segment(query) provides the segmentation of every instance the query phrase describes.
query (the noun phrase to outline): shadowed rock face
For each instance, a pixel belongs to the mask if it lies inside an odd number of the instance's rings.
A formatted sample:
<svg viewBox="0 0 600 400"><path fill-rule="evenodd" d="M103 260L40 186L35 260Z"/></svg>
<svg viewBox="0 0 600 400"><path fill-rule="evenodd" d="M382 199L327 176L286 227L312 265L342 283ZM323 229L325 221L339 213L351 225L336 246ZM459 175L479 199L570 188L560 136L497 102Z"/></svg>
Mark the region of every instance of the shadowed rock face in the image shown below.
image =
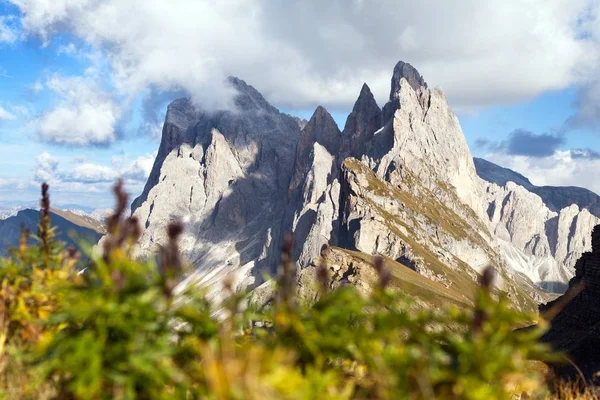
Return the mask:
<svg viewBox="0 0 600 400"><path fill-rule="evenodd" d="M302 130L296 149L295 166L294 176L290 186L290 190L295 190L304 179L314 161L314 146L316 142L320 145L333 157L341 156L342 140L342 134L333 118L323 107L319 106L316 110L311 118ZM334 174L336 172L330 171Z"/></svg>
<svg viewBox="0 0 600 400"><path fill-rule="evenodd" d="M548 343L556 350L568 354L584 374L587 380L591 380L596 372L600 371L600 224L594 228L592 235L592 252L584 253L575 266L576 273L569 283L569 288L565 294L552 302L540 306L540 311L551 318L549 331L542 337L543 341ZM570 365L556 365L558 373L573 378L578 378L578 372ZM595 377L597 384L599 377Z"/></svg>
<svg viewBox="0 0 600 400"><path fill-rule="evenodd" d="M420 74L411 64L400 61L396 64L394 69L392 78L391 82L390 99L394 98L400 90L400 83L401 79L405 79L409 85L413 88L414 91L418 91L422 87L427 88L427 85L424 79Z"/></svg>
<svg viewBox="0 0 600 400"><path fill-rule="evenodd" d="M189 99L182 98L174 101L167 107L167 112L163 128L160 146L152 169L143 191L141 195L132 202L132 213L147 199L148 193L158 182L162 165L165 159L170 152L178 147L183 143L186 130L193 124L199 120L201 116L201 112L195 108Z"/></svg>
<svg viewBox="0 0 600 400"><path fill-rule="evenodd" d="M280 112L269 104L255 89L239 79L232 78L228 81L237 92L234 109L209 113L197 112L187 100L178 100L169 107L161 147L154 169L142 196L135 201L134 212L145 228L136 252L139 256L149 256L166 240L165 228L170 221L178 219L185 223L186 230L181 240L181 248L184 255L199 270L189 278L209 285L218 283L228 274L234 274L234 283L244 286L250 285L265 272L271 272L271 264L276 263L282 231L282 223L287 203L288 189L294 166L296 144L300 135L298 123L291 117Z"/></svg>
<svg viewBox="0 0 600 400"><path fill-rule="evenodd" d="M339 168L343 142L342 134L331 116L324 108L319 106L302 131L296 149L293 177L290 184L287 214L288 218L284 222L285 229L294 232L294 246L293 255L301 267L308 265L319 252L322 245L337 242L338 220L337 204L339 196Z"/></svg>
<svg viewBox="0 0 600 400"><path fill-rule="evenodd" d="M376 131L383 126L383 115L382 111L377 104L371 91L367 84L364 84L352 111L348 117L344 129L343 134L345 141L345 154L355 158L360 158L366 151L367 146Z"/></svg>

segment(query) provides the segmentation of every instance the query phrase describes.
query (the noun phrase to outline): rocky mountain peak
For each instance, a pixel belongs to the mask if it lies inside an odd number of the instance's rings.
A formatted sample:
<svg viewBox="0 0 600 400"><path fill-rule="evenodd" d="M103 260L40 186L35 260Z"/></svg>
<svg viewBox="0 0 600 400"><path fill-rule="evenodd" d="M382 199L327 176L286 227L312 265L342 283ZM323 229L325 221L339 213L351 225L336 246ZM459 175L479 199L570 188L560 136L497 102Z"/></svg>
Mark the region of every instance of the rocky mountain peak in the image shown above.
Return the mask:
<svg viewBox="0 0 600 400"><path fill-rule="evenodd" d="M324 107L319 105L308 122L301 131L300 138L296 147L295 168L294 174L289 187L292 191L300 186L314 159L314 152L315 144L322 146L334 159L340 155L342 147L342 135L334 119Z"/></svg>
<svg viewBox="0 0 600 400"><path fill-rule="evenodd" d="M303 144L313 143L316 142L322 145L333 155L339 153L341 142L341 133L335 121L328 111L323 106L318 106L313 114L311 118L302 130L300 142Z"/></svg>
<svg viewBox="0 0 600 400"><path fill-rule="evenodd" d="M500 186L505 186L510 181L511 181L529 190L533 186L529 179L518 173L509 169L501 167L484 159L478 158L474 158L474 162L476 169L478 175L482 178L489 182L494 183Z"/></svg>
<svg viewBox="0 0 600 400"><path fill-rule="evenodd" d="M427 84L424 79L421 75L416 68L414 68L411 64L400 61L396 65L394 69L393 74L391 81L390 101L392 101L396 96L400 89L400 82L402 78L406 79L412 88L417 91L421 88L427 88Z"/></svg>
<svg viewBox="0 0 600 400"><path fill-rule="evenodd" d="M346 141L345 146L346 151L351 156L358 159L364 154L368 143L373 137L374 133L383 126L383 114L366 82L362 87L358 98L354 106L352 111L348 117L344 128L343 135Z"/></svg>
<svg viewBox="0 0 600 400"><path fill-rule="evenodd" d="M367 83L363 83L357 102L358 103L362 98L366 98L369 101L375 101L375 100L370 88Z"/></svg>
<svg viewBox="0 0 600 400"><path fill-rule="evenodd" d="M251 111L263 111L267 112L278 113L277 109L268 103L261 93L252 86L247 84L245 81L236 77L230 76L226 80L237 93L235 97L234 102L238 111L242 111L246 112Z"/></svg>
<svg viewBox="0 0 600 400"><path fill-rule="evenodd" d="M167 111L165 119L165 124L170 124L175 126L181 130L185 130L193 122L199 118L199 110L192 102L190 98L180 98L171 102L167 107Z"/></svg>
<svg viewBox="0 0 600 400"><path fill-rule="evenodd" d="M333 122L333 119L329 113L323 106L319 105L315 110L312 116L310 121L317 120L332 120Z"/></svg>
<svg viewBox="0 0 600 400"><path fill-rule="evenodd" d="M309 121L303 118L300 118L296 116L295 116L291 118L295 119L294 120L298 125L300 129L303 129L306 125L308 122Z"/></svg>

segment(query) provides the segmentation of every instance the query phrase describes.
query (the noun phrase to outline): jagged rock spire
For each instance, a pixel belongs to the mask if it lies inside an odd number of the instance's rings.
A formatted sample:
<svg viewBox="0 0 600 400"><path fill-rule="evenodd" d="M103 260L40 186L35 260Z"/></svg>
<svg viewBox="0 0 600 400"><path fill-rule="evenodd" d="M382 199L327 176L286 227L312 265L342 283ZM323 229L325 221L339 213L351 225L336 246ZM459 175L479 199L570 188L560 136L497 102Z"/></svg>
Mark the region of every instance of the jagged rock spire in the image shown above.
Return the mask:
<svg viewBox="0 0 600 400"><path fill-rule="evenodd" d="M419 99L419 102L422 108L427 108L430 98L430 92L424 79L421 75L411 64L399 61L396 65L393 71L389 100L387 104L383 108L383 118L384 122L389 121L400 106L399 101L401 86L401 81L403 77L406 80L411 88L416 92Z"/></svg>
<svg viewBox="0 0 600 400"><path fill-rule="evenodd" d="M417 91L422 87L427 88L427 84L424 79L418 71L411 64L400 61L396 64L394 69L393 74L391 81L390 102L394 99L400 88L400 79L405 78L413 89Z"/></svg>
<svg viewBox="0 0 600 400"><path fill-rule="evenodd" d="M325 147L330 154L334 155L338 153L341 145L341 133L335 121L328 111L321 106L318 106L313 115L302 131L301 140L304 144L305 140L312 142L317 142Z"/></svg>
<svg viewBox="0 0 600 400"><path fill-rule="evenodd" d="M365 83L362 87L360 94L354 106L352 111L348 117L344 128L343 135L346 142L345 147L346 154L359 159L365 152L367 144L372 138L375 131L379 129L383 123L382 111L378 105L368 85Z"/></svg>
<svg viewBox="0 0 600 400"><path fill-rule="evenodd" d="M314 144L317 143L324 147L331 156L336 157L340 154L342 146L342 135L334 119L324 107L318 106L311 118L302 130L300 139L296 148L295 167L294 175L289 189L293 190L301 183L310 165L311 159L310 155L314 148Z"/></svg>
<svg viewBox="0 0 600 400"><path fill-rule="evenodd" d="M265 110L271 112L279 112L276 108L269 104L265 98L253 86L249 85L243 80L236 77L231 76L226 79L228 83L237 93L234 99L235 105L242 111L252 111Z"/></svg>

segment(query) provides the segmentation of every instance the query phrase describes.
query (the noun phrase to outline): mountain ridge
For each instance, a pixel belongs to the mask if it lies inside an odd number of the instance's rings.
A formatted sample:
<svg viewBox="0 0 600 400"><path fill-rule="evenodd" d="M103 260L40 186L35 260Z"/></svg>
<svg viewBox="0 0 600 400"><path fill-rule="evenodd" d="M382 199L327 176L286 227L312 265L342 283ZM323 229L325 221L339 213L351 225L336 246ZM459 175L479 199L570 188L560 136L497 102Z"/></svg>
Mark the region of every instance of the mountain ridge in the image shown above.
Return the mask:
<svg viewBox="0 0 600 400"><path fill-rule="evenodd" d="M537 186L531 183L529 179L514 171L503 167L481 158L474 158L474 162L479 176L483 179L489 182L498 184L500 186L505 186L507 182L511 181L525 188L529 191L536 194L541 197L546 205L553 211L557 211L576 203L580 209L586 208L596 217L600 218L600 196L588 189L575 186Z"/></svg>
<svg viewBox="0 0 600 400"><path fill-rule="evenodd" d="M97 242L105 232L104 228L102 223L89 217L78 215L70 211L51 208L50 213L51 225L57 229L57 238L65 243L69 246L78 247L78 241L82 240L86 242L93 243ZM17 212L16 215L0 220L0 254L7 254L9 249L18 246L23 226L31 232L37 232L40 211L33 209L25 209ZM71 237L71 233L75 234L74 238Z"/></svg>
<svg viewBox="0 0 600 400"><path fill-rule="evenodd" d="M180 243L184 256L197 268L184 284L206 284L212 287L210 297L220 298L219 283L228 275L236 288L253 288L263 284L263 274L275 274L284 231L295 233L293 258L302 271L314 268L324 246L341 246L350 251L386 256L451 289L462 282L476 283L479 272L487 265L494 265L499 272L498 288L506 292L518 307L532 309L546 296L527 277L532 264L525 254L517 260L520 270L512 267L490 225L485 187L479 177L457 117L452 111L442 90L428 87L423 77L409 64L400 62L395 66L390 83L390 99L382 109L378 106L368 86L364 83L342 132L324 107L317 107L310 120L303 124L273 107L251 86L236 78L230 80L238 92L233 110L207 113L198 110L189 102L178 100L167 111L159 155L145 189L132 208L145 227L135 255L149 257L165 240L164 227L174 219L183 221L187 228ZM517 248L520 256L525 249Z"/></svg>

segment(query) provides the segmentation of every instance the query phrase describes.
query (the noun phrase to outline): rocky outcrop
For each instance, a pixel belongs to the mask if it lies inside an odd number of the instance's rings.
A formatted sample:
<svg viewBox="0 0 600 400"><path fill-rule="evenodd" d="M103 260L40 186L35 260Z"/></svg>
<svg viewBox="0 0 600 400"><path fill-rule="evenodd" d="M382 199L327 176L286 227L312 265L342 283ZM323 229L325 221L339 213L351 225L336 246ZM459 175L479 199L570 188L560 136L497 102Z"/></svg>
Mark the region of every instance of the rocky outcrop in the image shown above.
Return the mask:
<svg viewBox="0 0 600 400"><path fill-rule="evenodd" d="M352 111L349 115L346 122L343 133L345 143L344 155L356 158L361 158L372 138L375 132L383 126L383 114L367 84L364 84Z"/></svg>
<svg viewBox="0 0 600 400"><path fill-rule="evenodd" d="M540 310L550 321L550 328L542 338L542 341L549 343L555 350L568 355L573 363L578 367L579 371L575 369L571 363L554 365L560 375L578 379L581 370L587 380L594 380L597 385L599 381L597 373L600 369L600 247L600 224L593 229L592 238L592 252L587 252L576 262L575 269L576 274L569 283L569 288L565 294L552 302L541 306Z"/></svg>
<svg viewBox="0 0 600 400"><path fill-rule="evenodd" d="M322 258L317 259L307 267L296 271L295 283L297 296L304 303L312 304L318 300L323 290L319 282L317 269L321 266L325 266L328 277L327 290L334 290L343 286L352 285L360 295L367 295L380 283L380 277L374 266L374 257L364 253L336 247L329 247ZM384 257L382 261L385 268L390 274L391 278L389 282L390 287L402 290L406 294L414 298L416 306L429 308L452 304L464 307L472 306L474 298L475 289L464 291L455 290L433 281L422 275L391 259ZM271 282L266 282L251 293L250 302L261 307L273 301L275 297L274 288Z"/></svg>
<svg viewBox="0 0 600 400"><path fill-rule="evenodd" d="M318 107L315 112L302 131L297 145L293 176L290 182L288 212L292 217L291 227L287 229L294 232L294 257L302 268L308 265L314 257L318 255L323 244L333 244L337 242L338 221L339 179L339 168L343 142L343 137L331 115L323 107Z"/></svg>

